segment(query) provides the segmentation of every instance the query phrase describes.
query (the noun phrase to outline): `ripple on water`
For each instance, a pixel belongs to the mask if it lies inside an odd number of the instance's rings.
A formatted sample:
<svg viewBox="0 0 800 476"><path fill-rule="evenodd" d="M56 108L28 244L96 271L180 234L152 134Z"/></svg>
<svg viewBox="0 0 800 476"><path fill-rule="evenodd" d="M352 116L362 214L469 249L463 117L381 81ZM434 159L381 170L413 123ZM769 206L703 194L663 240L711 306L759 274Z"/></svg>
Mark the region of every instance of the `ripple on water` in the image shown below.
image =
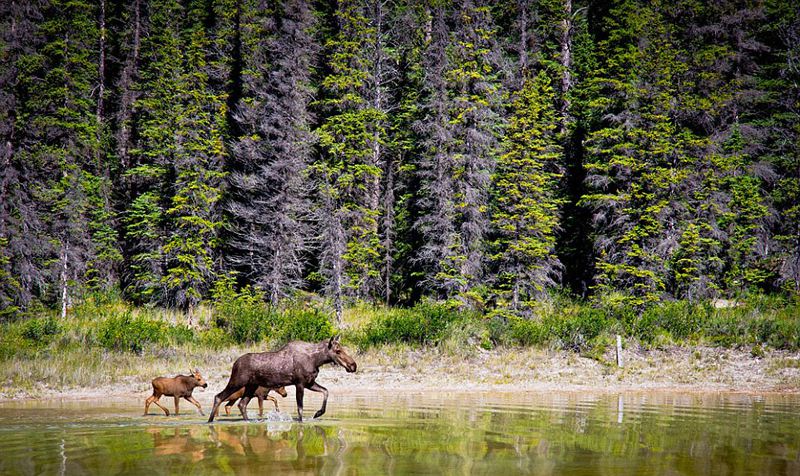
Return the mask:
<svg viewBox="0 0 800 476"><path fill-rule="evenodd" d="M651 393L593 394L584 392L512 393L483 392L441 393L433 392L340 394L333 390L326 416L300 424L291 420L295 410L291 404L282 405L283 412L268 412L265 419L244 424L237 417L227 417L210 426L196 412L168 417L153 414L142 418L140 400L12 402L0 403L0 474L29 474L210 473L262 474L266 467L272 472L351 473L507 473L706 474L713 471L743 474L800 474L800 396L768 395ZM315 411L321 400L307 397L306 411Z"/></svg>

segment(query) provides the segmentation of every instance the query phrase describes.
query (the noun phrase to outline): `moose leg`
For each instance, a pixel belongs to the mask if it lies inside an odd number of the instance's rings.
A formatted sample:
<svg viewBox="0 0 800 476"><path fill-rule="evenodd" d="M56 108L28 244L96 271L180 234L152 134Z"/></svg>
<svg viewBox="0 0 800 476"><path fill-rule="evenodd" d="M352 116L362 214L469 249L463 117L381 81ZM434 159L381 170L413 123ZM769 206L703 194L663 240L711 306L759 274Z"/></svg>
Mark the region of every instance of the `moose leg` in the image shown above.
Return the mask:
<svg viewBox="0 0 800 476"><path fill-rule="evenodd" d="M180 397L176 396L174 396L175 415L178 415L179 413L179 403Z"/></svg>
<svg viewBox="0 0 800 476"><path fill-rule="evenodd" d="M219 406L222 402L227 401L227 399L241 388L241 386L232 385L229 383L224 390L215 396L213 408L212 409L207 423L212 423L215 417L218 412Z"/></svg>
<svg viewBox="0 0 800 476"><path fill-rule="evenodd" d="M193 397L188 395L185 399L196 406L200 412L201 416L204 416L200 403Z"/></svg>
<svg viewBox="0 0 800 476"><path fill-rule="evenodd" d="M239 403L238 406L244 420L248 421L249 419L247 415L247 406L254 395L259 385L249 385L245 387L244 394Z"/></svg>
<svg viewBox="0 0 800 476"><path fill-rule="evenodd" d="M326 411L326 407L328 396L328 390L315 382L306 388L312 391L319 392L323 393L324 398L323 399L322 407L314 414L314 419L318 418L323 415Z"/></svg>
<svg viewBox="0 0 800 476"><path fill-rule="evenodd" d="M259 418L263 419L263 407L264 397L260 395L257 394L256 396L258 400L259 414Z"/></svg>
<svg viewBox="0 0 800 476"><path fill-rule="evenodd" d="M161 395L157 396L154 395L147 399L152 401L150 402L155 404L164 411L166 416L169 416L170 414L169 410L167 409L159 403L160 396Z"/></svg>
<svg viewBox="0 0 800 476"><path fill-rule="evenodd" d="M303 385L299 384L296 387L296 394L297 408L299 420L298 421L302 422L303 418L303 401L304 389Z"/></svg>
<svg viewBox="0 0 800 476"><path fill-rule="evenodd" d="M157 402L160 397L161 396L152 395L146 399L145 404L144 415L148 415L149 406L153 403L154 403L163 409ZM169 412L165 410L167 412L167 416L169 416Z"/></svg>

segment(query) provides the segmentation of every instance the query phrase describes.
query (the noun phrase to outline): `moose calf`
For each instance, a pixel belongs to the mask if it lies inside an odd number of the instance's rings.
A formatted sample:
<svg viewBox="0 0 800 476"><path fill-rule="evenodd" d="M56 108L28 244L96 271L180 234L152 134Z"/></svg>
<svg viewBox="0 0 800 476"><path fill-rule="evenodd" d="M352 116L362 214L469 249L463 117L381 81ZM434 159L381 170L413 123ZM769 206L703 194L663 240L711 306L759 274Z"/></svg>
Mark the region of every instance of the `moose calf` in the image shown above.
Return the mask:
<svg viewBox="0 0 800 476"><path fill-rule="evenodd" d="M179 399L183 398L195 405L198 409L201 415L204 415L199 402L191 396L195 387L201 386L206 389L208 385L196 368L189 376L181 375L171 378L159 377L152 380L153 394L146 399L145 406L144 415L148 415L148 409L151 403L155 403L159 407L165 412L166 416L171 415L164 406L160 405L158 401L162 395L174 397L175 407L175 415L178 415L179 407Z"/></svg>
<svg viewBox="0 0 800 476"><path fill-rule="evenodd" d="M274 391L282 397L286 397L287 393L284 387L274 388L258 387L255 393L256 398L258 399L259 413L259 417L263 419L263 403L265 399L273 402L275 406L275 410L278 411L278 402L276 398L269 395L269 391ZM244 387L229 397L225 406L226 415L230 415L230 409L236 402L240 398L244 395L245 388ZM219 408L216 413L219 414Z"/></svg>

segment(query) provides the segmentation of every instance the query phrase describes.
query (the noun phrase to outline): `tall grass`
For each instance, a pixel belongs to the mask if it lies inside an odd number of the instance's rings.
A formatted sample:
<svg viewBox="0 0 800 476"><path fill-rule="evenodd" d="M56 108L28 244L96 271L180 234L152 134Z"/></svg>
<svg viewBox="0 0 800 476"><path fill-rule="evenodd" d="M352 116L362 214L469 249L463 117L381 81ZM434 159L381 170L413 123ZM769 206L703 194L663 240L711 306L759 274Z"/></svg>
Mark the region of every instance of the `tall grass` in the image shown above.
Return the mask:
<svg viewBox="0 0 800 476"><path fill-rule="evenodd" d="M185 369L188 359L201 366L221 354L233 357L243 349L267 350L290 340L321 341L336 333L331 315L322 302L270 306L253 290L234 291L230 288L217 291L215 299L197 310L191 327L187 316L174 310L133 307L116 296L91 296L72 309L66 319L61 319L55 311L42 310L36 317L0 325L0 382L11 382L13 386L24 386L26 382L42 382L55 385L102 385L130 375L151 376L158 365ZM559 297L529 305L524 316L504 309L485 312L465 309L462 302L422 302L408 309L360 305L345 311L345 321L339 331L347 344L363 351L390 346L437 347L456 357L497 346L543 347L573 351L597 358L612 341L615 333L648 347L668 345L705 345L800 350L800 299L758 295L749 297L734 307L718 309L709 303L665 302L640 312L609 301L595 304Z"/></svg>

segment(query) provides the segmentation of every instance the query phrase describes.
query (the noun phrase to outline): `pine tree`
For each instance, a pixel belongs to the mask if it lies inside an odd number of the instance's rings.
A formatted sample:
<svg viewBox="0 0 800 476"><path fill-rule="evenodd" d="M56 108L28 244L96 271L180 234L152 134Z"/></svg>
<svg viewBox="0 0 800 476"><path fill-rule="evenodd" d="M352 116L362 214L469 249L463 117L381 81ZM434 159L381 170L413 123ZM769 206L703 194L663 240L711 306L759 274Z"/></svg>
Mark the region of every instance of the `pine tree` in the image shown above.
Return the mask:
<svg viewBox="0 0 800 476"><path fill-rule="evenodd" d="M4 52L0 58L0 156L0 320L11 317L28 306L47 281L37 262L45 248L46 243L42 238L42 225L39 218L39 211L31 194L30 186L42 172L33 164L26 162L22 149L26 133L25 123L19 116L24 102L20 96L25 83L26 63L33 61L33 55L38 46L35 21L41 13L41 2L4 2L0 7L0 51Z"/></svg>
<svg viewBox="0 0 800 476"><path fill-rule="evenodd" d="M445 296L452 296L477 284L483 271L485 239L489 226L487 209L490 176L494 168L498 134L501 124L497 104L501 95L498 73L496 34L489 7L464 1L454 13L454 28L451 33L446 30L446 10L440 6L433 9L431 37L423 63L429 75L425 85L426 95L422 122L429 123L420 127L425 143L419 170L422 187L420 202L424 215L417 220L424 242L418 259L430 270L428 280L432 289Z"/></svg>
<svg viewBox="0 0 800 476"><path fill-rule="evenodd" d="M619 291L631 304L642 305L660 300L667 291L668 261L682 233L681 224L684 220L684 183L692 165L691 151L697 140L676 121L677 113L674 101L678 79L685 68L680 61L680 45L673 42L672 25L666 21L657 6L644 7L637 2L622 1L610 12L608 38L603 44L605 64L596 81L603 85L594 105L602 110L607 121L588 136L588 181L593 190L583 198L594 209L594 219L598 232L595 238L598 276L598 291L603 294Z"/></svg>
<svg viewBox="0 0 800 476"><path fill-rule="evenodd" d="M141 69L141 87L145 91L135 103L138 138L137 148L130 152L136 159L135 167L128 171L135 193L126 221L126 230L132 275L129 280L129 293L141 300L154 300L191 311L205 294L216 274L215 251L218 246L217 234L221 224L217 203L220 199L223 176L222 169L226 153L222 137L225 129L225 94L213 91L209 84L207 55L209 42L203 20L206 14L205 2L190 2L185 6L171 0L150 4L148 25L152 33L143 44L143 52L149 60Z"/></svg>
<svg viewBox="0 0 800 476"><path fill-rule="evenodd" d="M33 189L34 198L38 202L51 250L44 257L49 268L50 298L61 302L62 315L66 314L73 292L85 285L107 287L114 283L114 267L120 256L114 236L109 198L111 184L102 151L104 138L101 109L102 100L91 95L102 88L102 55L98 52L102 46L101 16L97 5L84 2L67 2L53 1L43 12L43 20L37 28L44 42L24 63L21 96L26 98L19 117L26 127L30 156L24 159L36 163L40 170L49 170L48 177Z"/></svg>
<svg viewBox="0 0 800 476"><path fill-rule="evenodd" d="M555 105L555 94L546 73L542 72L524 83L523 87L515 96L504 143L504 153L499 157L496 171L494 175L492 223L495 237L492 243L493 270L495 287L503 294L511 294L511 304L516 310L521 302L532 299L557 283L560 264L554 253L555 242L559 219L558 187L561 175L561 150L556 135L558 127Z"/></svg>
<svg viewBox="0 0 800 476"><path fill-rule="evenodd" d="M240 271L245 279L263 289L274 303L298 288L301 283L309 234L307 216L309 209L306 171L310 158L312 140L308 107L311 96L310 83L311 66L317 49L311 34L314 24L313 12L303 0L290 0L263 10L259 3L244 5L241 23L241 35L244 78L242 98L234 117L241 134L233 146L228 205L231 239L227 258L233 269Z"/></svg>
<svg viewBox="0 0 800 476"><path fill-rule="evenodd" d="M335 12L336 31L325 46L331 72L321 80L322 98L319 105L323 118L317 132L324 159L314 165L314 173L319 183L323 270L328 282L329 293L334 299L337 315L341 314L343 296L348 295L364 299L375 296L380 288L381 268L381 242L379 232L382 171L384 157L381 151L386 137L386 115L380 98L383 80L379 71L382 30L378 30L380 13L370 10L366 2L348 1L339 3Z"/></svg>
<svg viewBox="0 0 800 476"><path fill-rule="evenodd" d="M167 303L189 310L190 318L193 309L205 295L216 275L215 263L221 217L217 204L221 197L224 174L222 170L226 154L223 138L225 127L225 93L214 90L209 83L209 37L204 24L205 2L197 1L188 3L186 10L187 21L182 30L183 70L178 78L178 99L181 107L174 124L175 130L173 159L174 191L165 214L170 224L168 236L163 248L166 259L166 271L163 280L167 294Z"/></svg>

